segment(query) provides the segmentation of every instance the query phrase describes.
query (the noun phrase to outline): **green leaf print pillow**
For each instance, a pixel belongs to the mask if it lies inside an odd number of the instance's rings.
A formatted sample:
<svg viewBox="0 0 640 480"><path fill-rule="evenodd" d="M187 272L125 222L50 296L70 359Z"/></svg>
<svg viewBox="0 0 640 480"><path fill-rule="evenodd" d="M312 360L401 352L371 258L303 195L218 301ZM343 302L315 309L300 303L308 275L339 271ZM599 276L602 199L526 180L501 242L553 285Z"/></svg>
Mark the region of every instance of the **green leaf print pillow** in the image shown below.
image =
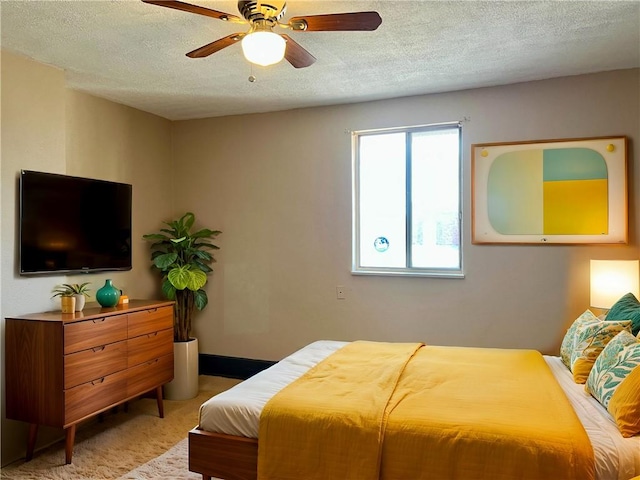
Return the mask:
<svg viewBox="0 0 640 480"><path fill-rule="evenodd" d="M631 331L631 321L598 321L584 324L578 326L575 333L574 346L571 356L571 370L575 382L581 384L585 383L596 360L608 343L619 334L622 330Z"/></svg>
<svg viewBox="0 0 640 480"><path fill-rule="evenodd" d="M579 316L572 324L567 331L563 339L560 350L560 354L562 361L567 368L571 369L571 357L573 352L575 341L576 331L579 326L591 324L596 324L600 321L588 308L584 313Z"/></svg>
<svg viewBox="0 0 640 480"><path fill-rule="evenodd" d="M627 331L622 331L609 342L597 358L586 382L586 391L598 400L608 411L614 419L623 437L630 437L640 433L640 369L640 340Z"/></svg>

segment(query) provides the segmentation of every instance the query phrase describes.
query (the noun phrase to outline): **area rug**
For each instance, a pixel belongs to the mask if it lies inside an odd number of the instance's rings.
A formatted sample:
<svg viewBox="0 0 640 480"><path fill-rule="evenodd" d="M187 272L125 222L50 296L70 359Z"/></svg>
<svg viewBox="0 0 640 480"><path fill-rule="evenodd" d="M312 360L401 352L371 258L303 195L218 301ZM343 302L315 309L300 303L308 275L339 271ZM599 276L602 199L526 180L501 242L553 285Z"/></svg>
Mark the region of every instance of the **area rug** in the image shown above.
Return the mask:
<svg viewBox="0 0 640 480"><path fill-rule="evenodd" d="M150 480L157 479L188 480L197 480L202 478L200 474L193 473L188 471L188 439L184 439L177 444L164 454L156 458L120 477L118 480L137 480L146 479Z"/></svg>
<svg viewBox="0 0 640 480"><path fill-rule="evenodd" d="M145 398L130 402L127 411L122 408L104 415L101 421L93 420L78 427L72 464L64 465L64 440L36 452L32 461L25 463L23 459L1 469L0 478L8 480L112 480L121 478L189 479L202 477L188 476L187 459L187 432L197 425L199 406L210 397L237 384L239 380L218 377L200 376L199 395L193 399L181 401L164 401L165 419L159 418L155 398ZM151 471L156 472L151 476L142 476ZM129 473L141 476L126 477Z"/></svg>

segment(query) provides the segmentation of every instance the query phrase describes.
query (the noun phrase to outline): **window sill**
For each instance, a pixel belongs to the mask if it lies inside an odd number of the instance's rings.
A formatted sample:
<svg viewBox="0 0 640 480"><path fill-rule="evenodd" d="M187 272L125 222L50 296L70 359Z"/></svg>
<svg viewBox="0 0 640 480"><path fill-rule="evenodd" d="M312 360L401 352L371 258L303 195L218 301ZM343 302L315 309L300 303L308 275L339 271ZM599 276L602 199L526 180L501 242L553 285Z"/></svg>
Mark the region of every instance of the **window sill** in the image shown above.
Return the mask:
<svg viewBox="0 0 640 480"><path fill-rule="evenodd" d="M435 278L458 279L465 279L465 274L460 271L435 271L413 270L402 270L380 269L370 269L364 270L352 269L351 274L353 275L370 276L384 276L407 277L420 277Z"/></svg>

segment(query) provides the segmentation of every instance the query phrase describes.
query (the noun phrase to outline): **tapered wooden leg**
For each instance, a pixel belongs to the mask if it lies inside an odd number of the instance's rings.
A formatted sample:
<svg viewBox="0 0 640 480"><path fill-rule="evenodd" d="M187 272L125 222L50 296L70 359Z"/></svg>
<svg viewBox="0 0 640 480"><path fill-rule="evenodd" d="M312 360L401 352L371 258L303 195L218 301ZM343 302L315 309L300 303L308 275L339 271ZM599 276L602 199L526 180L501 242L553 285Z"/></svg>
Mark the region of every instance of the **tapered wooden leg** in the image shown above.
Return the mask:
<svg viewBox="0 0 640 480"><path fill-rule="evenodd" d="M32 460L35 446L37 438L38 428L38 424L31 423L29 426L29 431L27 444L26 459L27 462Z"/></svg>
<svg viewBox="0 0 640 480"><path fill-rule="evenodd" d="M159 414L159 418L164 418L163 400L162 387L163 386L160 386L156 388L156 396Z"/></svg>
<svg viewBox="0 0 640 480"><path fill-rule="evenodd" d="M202 475L202 479L205 480L211 480L211 476L203 474Z"/></svg>
<svg viewBox="0 0 640 480"><path fill-rule="evenodd" d="M65 464L71 464L72 462L73 449L75 437L76 425L74 424L66 429L65 450Z"/></svg>

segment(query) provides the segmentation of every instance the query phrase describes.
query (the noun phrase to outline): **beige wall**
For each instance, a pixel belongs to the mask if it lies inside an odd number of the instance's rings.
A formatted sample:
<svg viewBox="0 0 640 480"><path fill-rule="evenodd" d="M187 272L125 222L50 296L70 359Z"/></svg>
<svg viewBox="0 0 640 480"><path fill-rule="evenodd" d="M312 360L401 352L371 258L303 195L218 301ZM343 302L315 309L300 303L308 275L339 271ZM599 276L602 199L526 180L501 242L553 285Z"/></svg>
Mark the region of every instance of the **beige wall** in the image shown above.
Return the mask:
<svg viewBox="0 0 640 480"><path fill-rule="evenodd" d="M133 185L132 236L132 271L95 275L90 280L99 288L106 278L112 278L115 285L132 298L161 298L157 278L149 273L150 260L148 243L141 238L143 234L154 232L171 211L173 188L171 170L171 122L162 118L89 95L66 89L66 164L67 174L129 183Z"/></svg>
<svg viewBox="0 0 640 480"><path fill-rule="evenodd" d="M315 339L417 341L439 344L529 348L556 353L566 326L589 305L589 258L638 258L640 168L637 161L640 121L639 70L635 69L474 90L358 104L253 115L175 122L173 142L177 191L176 210L193 209L205 225L222 230L217 267L209 287L211 305L194 320L202 353L276 360ZM464 259L466 276L464 280L351 276L351 138L348 131L464 120ZM479 246L470 244L470 145L474 143L599 136L624 135L630 137L629 175L631 245L625 246ZM336 300L335 285L346 286L346 300Z"/></svg>
<svg viewBox="0 0 640 480"><path fill-rule="evenodd" d="M17 182L20 169L44 170L59 173L65 171L65 118L64 75L62 71L31 62L2 51L1 115L2 119L0 169L2 173L2 201L3 207L1 219L2 284L0 308L2 332L2 375L4 379L4 316L51 309L53 304L49 299L52 286L63 281L64 277L33 278L19 277L17 273L17 230L18 205L17 196ZM23 454L26 437L26 428L24 423L5 420L5 383L2 381L2 465ZM43 429L42 440L47 441L60 434Z"/></svg>
<svg viewBox="0 0 640 480"><path fill-rule="evenodd" d="M142 234L156 229L158 224L171 210L172 184L171 177L171 124L168 120L65 88L64 72L2 51L1 131L2 139L0 163L2 204L0 258L2 262L0 300L0 322L4 347L4 317L59 308L58 303L50 298L52 286L62 282L91 281L94 292L109 278L113 278L114 284L135 298L158 297L157 281L149 273L148 247L141 239ZM26 169L75 175L129 183L133 184L133 270L128 272L65 276L21 277L17 274L18 174L21 169ZM2 465L23 456L26 443L26 424L5 419L4 382L2 382ZM41 428L38 445L42 445L60 437L62 430ZM4 353L2 359L2 374L4 379Z"/></svg>

